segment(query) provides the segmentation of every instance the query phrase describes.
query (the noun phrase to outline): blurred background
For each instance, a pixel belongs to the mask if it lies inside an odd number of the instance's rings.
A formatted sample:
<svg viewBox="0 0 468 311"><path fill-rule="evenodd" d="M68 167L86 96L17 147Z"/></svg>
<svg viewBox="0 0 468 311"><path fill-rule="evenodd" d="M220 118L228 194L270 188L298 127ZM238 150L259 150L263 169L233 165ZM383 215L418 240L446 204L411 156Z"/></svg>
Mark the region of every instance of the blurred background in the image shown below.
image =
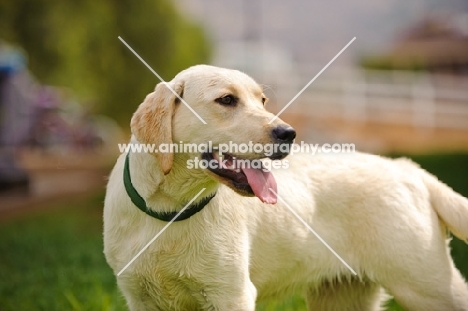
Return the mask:
<svg viewBox="0 0 468 311"><path fill-rule="evenodd" d="M296 99L280 117L296 128L299 140L314 143L354 143L359 150L390 156L409 156L464 196L468 195L468 0L373 1L369 0L334 1L278 0L199 0L85 1L30 0L0 1L0 280L0 310L125 310L124 302L115 285L115 280L102 255L101 220L104 191L107 176L118 154L117 142L127 142L130 134L129 120L138 105L159 81L119 40L119 35L157 72L167 81L187 66L205 63L242 70L262 84L270 101L267 108L276 114L355 36L357 40ZM455 238L451 244L457 266L468 277L468 246ZM306 310L301 297L292 297L287 300L260 306L258 310ZM400 309L391 301L390 310Z"/></svg>

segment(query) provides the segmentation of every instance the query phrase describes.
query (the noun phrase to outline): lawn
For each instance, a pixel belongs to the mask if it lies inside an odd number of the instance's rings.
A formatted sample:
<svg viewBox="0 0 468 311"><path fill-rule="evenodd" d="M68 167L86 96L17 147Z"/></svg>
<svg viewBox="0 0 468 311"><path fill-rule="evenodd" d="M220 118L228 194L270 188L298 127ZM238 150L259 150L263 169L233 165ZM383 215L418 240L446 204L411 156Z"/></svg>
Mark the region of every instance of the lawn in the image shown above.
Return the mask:
<svg viewBox="0 0 468 311"><path fill-rule="evenodd" d="M14 220L0 223L0 311L16 310L61 310L94 310L110 311L126 310L125 303L116 287L115 278L102 255L102 211L103 193L79 200L51 207L44 211L38 211ZM424 167L431 171L463 195L468 196L468 155L422 156L415 159ZM299 297L293 297L282 303L273 302L259 307L260 311L280 311L305 310L304 301ZM452 252L457 265L464 275L468 277L468 246L455 239L452 243ZM401 310L392 303L390 310Z"/></svg>
<svg viewBox="0 0 468 311"><path fill-rule="evenodd" d="M0 256L0 310L126 310L124 302L115 286L115 279L102 254L102 206L103 196L99 195L76 202L67 203L66 206L55 206L45 212L37 212L17 220L2 224L0 228Z"/></svg>

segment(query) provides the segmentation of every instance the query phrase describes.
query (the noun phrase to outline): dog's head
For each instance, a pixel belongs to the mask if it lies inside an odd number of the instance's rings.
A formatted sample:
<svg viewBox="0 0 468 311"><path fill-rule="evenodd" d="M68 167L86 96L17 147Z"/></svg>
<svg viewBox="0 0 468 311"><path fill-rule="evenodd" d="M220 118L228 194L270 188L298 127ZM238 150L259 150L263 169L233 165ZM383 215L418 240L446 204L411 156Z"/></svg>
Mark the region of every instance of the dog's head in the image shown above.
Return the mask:
<svg viewBox="0 0 468 311"><path fill-rule="evenodd" d="M131 123L132 132L140 143L161 145L175 143L206 145L211 144L215 149L222 145L237 146L220 155L218 150L193 154L210 163L225 163L216 168L210 165L204 170L213 178L227 185L242 195L255 195L265 202L274 203L277 198L267 189L271 187L276 190L276 183L272 174L263 168L242 167L239 169L231 167L235 160L257 161L266 157L264 150L259 150L259 146L270 145L268 157L272 159L283 159L288 153L289 148L279 148L284 145L291 146L296 134L293 128L278 118L270 122L275 116L264 108L267 99L261 88L253 79L242 72L204 65L198 65L182 71L169 83L159 83L153 93L149 94L134 114ZM157 152L156 156L164 174L169 174L173 163L174 154Z"/></svg>

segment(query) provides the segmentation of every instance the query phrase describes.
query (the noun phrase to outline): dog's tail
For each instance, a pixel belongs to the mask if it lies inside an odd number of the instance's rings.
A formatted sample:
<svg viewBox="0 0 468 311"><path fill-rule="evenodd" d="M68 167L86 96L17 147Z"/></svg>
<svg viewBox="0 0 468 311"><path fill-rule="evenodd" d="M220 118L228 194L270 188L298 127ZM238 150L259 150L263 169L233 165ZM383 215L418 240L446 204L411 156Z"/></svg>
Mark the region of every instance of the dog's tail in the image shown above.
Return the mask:
<svg viewBox="0 0 468 311"><path fill-rule="evenodd" d="M424 182L430 193L431 204L441 220L442 220L454 235L468 243L468 199L457 193L451 188L440 181L434 176L425 171L421 170Z"/></svg>

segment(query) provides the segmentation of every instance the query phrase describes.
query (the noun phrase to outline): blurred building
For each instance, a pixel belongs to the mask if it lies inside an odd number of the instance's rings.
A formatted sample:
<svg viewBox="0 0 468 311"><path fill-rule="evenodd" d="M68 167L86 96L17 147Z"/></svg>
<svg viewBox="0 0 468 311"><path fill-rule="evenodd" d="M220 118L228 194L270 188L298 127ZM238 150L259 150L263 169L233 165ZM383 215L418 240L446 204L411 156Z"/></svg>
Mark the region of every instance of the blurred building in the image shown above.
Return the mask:
<svg viewBox="0 0 468 311"><path fill-rule="evenodd" d="M435 16L427 17L404 30L398 40L389 54L389 59L393 67L401 69L424 69L436 73L447 73L459 75L468 75L468 14L462 14L444 18Z"/></svg>

